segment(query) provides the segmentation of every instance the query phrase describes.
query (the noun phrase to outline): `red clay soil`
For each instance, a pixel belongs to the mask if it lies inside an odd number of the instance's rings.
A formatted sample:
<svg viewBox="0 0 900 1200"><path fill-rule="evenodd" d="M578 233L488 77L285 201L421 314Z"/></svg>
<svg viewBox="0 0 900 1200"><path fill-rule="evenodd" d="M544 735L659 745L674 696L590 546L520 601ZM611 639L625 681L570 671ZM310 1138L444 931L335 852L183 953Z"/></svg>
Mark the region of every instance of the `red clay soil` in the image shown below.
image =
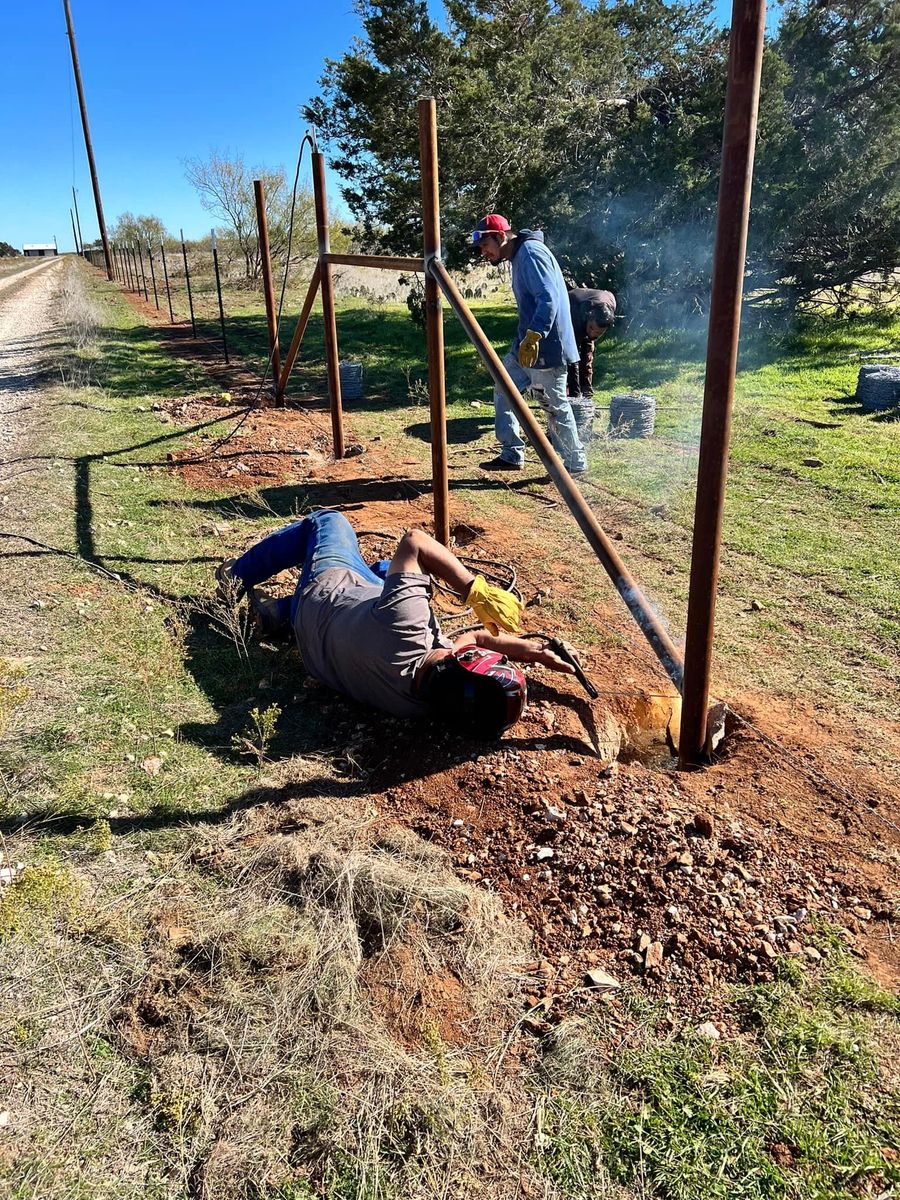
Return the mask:
<svg viewBox="0 0 900 1200"><path fill-rule="evenodd" d="M353 731L354 757L366 769L372 794L383 794L382 811L447 849L461 877L498 892L535 933L535 1026L585 999L584 972L600 967L623 983L633 977L654 993L676 992L708 1010L718 982L771 979L778 955L816 960L821 918L836 926L872 975L887 987L900 984L897 865L900 848L900 796L896 784L857 764L859 748L837 718L768 696L727 697L735 716L718 760L700 773L678 774L665 746L665 728L677 702L652 655L610 597L610 609L592 613L600 641L612 630L622 634L621 648L586 657L585 666L602 697L591 705L574 680L539 668L529 670L530 704L523 721L500 742L488 748L351 707L338 720L336 734ZM284 484L315 489L316 503L344 510L358 531L383 531L395 536L407 527L430 527L428 483L407 477L409 466L379 440L342 462L331 461L328 416L312 409L254 411L230 440L201 462L203 439L178 454L186 483L200 490L232 481L240 494ZM588 560L557 563L555 573L516 537L522 514L503 505L502 528L483 530L455 498L458 541L472 557L513 563L527 603L526 628L547 628L537 607L548 586L563 596L575 588ZM172 418L187 425L222 414L221 408L192 401L167 406ZM376 538L364 547L374 556L390 547ZM900 745L900 728L881 731Z"/></svg>

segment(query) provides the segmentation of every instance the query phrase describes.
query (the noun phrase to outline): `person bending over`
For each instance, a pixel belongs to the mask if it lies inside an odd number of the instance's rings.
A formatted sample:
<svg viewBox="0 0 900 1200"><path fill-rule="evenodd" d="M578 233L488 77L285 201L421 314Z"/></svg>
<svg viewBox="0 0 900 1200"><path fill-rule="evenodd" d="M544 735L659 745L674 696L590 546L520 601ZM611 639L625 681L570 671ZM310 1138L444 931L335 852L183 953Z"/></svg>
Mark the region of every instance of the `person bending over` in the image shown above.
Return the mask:
<svg viewBox="0 0 900 1200"><path fill-rule="evenodd" d="M515 663L539 663L563 673L572 673L572 667L540 644L510 635L519 627L522 605L514 596L468 571L453 553L424 532L415 529L402 536L392 559L370 566L363 560L353 528L341 513L320 510L264 538L238 558L225 561L216 572L221 586L247 597L268 631L291 625L305 666L312 677L341 693L398 717L431 716L472 737L495 738L515 723L526 709L526 679ZM486 628L450 640L443 635L431 608L432 576L444 583L469 605ZM294 595L274 600L262 596L257 587L281 571L299 567L300 575Z"/></svg>

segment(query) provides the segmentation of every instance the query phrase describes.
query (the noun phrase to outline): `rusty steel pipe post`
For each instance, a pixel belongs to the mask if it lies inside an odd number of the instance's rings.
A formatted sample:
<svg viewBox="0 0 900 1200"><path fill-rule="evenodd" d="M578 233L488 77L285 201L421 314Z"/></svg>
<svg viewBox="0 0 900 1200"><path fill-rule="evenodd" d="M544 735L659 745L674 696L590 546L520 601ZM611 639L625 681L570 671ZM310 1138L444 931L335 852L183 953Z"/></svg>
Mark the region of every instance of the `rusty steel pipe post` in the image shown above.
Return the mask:
<svg viewBox="0 0 900 1200"><path fill-rule="evenodd" d="M161 239L160 244L161 259L164 272L164 278L166 289L168 303L168 307L170 315L170 323L175 324L174 314L172 305L170 285L168 273L164 242Z"/></svg>
<svg viewBox="0 0 900 1200"><path fill-rule="evenodd" d="M449 484L447 442L443 320L441 294L437 281L427 269L429 263L441 256L436 111L434 98L425 98L418 103L421 187L423 221L425 281L425 324L429 387L434 537L447 547L450 540L449 507Z"/></svg>
<svg viewBox="0 0 900 1200"><path fill-rule="evenodd" d="M213 261L217 292L221 333L222 335L224 358L227 365L229 362L229 357L226 336L225 320L217 249L217 241L214 228L211 232L211 240Z"/></svg>
<svg viewBox="0 0 900 1200"><path fill-rule="evenodd" d="M148 239L148 256L156 310L160 309L154 264L153 259L152 244Z"/></svg>
<svg viewBox="0 0 900 1200"><path fill-rule="evenodd" d="M408 273L423 273L423 264L421 259L409 257L347 253L329 253L323 256L325 262L338 266L357 266Z"/></svg>
<svg viewBox="0 0 900 1200"><path fill-rule="evenodd" d="M144 295L146 301L149 302L149 296L147 287L146 276L144 265L143 255L140 242L137 243L137 251L139 260L141 277Z"/></svg>
<svg viewBox="0 0 900 1200"><path fill-rule="evenodd" d="M121 285L124 281L124 275L121 257L121 252L120 247L114 243L112 245L112 251L116 277Z"/></svg>
<svg viewBox="0 0 900 1200"><path fill-rule="evenodd" d="M189 271L186 249L183 232L181 228L180 235L186 281L186 285L192 329L192 336L196 339L197 333Z"/></svg>
<svg viewBox="0 0 900 1200"><path fill-rule="evenodd" d="M337 460L344 456L344 436L338 347L332 275L332 266L321 258L330 251L330 244L324 164L324 155L316 150L312 155L312 167L323 312L324 335L330 404L334 455Z"/></svg>
<svg viewBox="0 0 900 1200"><path fill-rule="evenodd" d="M685 654L685 681L678 763L684 770L698 766L706 760L708 711L722 522L728 464L730 430L739 340L743 282L765 28L765 0L733 0L720 182L711 293L706 368L693 533Z"/></svg>
<svg viewBox="0 0 900 1200"><path fill-rule="evenodd" d="M277 390L280 376L280 349L278 343L278 329L265 198L263 181L254 179L254 188L257 217L259 246L270 350L270 363L275 387Z"/></svg>
<svg viewBox="0 0 900 1200"><path fill-rule="evenodd" d="M498 387L505 395L523 426L538 457L548 472L588 542L676 688L681 691L683 668L681 657L662 624L597 521L595 516L550 443L467 304L444 264L438 259L432 259L429 268Z"/></svg>
<svg viewBox="0 0 900 1200"><path fill-rule="evenodd" d="M96 212L108 279L112 282L113 274L110 247L104 216L97 172L89 126L83 86L69 0L64 0L64 8L72 61L76 84L85 145L87 154L95 202Z"/></svg>
<svg viewBox="0 0 900 1200"><path fill-rule="evenodd" d="M133 244L130 244L130 250L133 269L134 285L134 293L140 295L141 286L140 277L138 268L137 255Z"/></svg>
<svg viewBox="0 0 900 1200"><path fill-rule="evenodd" d="M133 279L131 265L131 259L129 246L127 243L123 246L123 250L127 273L128 285L130 291L134 291Z"/></svg>
<svg viewBox="0 0 900 1200"><path fill-rule="evenodd" d="M297 322L276 389L276 401L283 404L286 387L298 353L319 287L321 279L321 267L317 261L312 274L304 304Z"/></svg>

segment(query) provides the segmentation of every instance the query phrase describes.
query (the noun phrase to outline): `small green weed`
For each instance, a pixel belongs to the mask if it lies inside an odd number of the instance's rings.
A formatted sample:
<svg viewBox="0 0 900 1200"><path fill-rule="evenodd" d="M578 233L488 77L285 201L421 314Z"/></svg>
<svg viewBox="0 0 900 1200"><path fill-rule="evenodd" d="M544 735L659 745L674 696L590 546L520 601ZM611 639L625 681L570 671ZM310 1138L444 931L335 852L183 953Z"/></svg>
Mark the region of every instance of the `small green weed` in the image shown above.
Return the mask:
<svg viewBox="0 0 900 1200"><path fill-rule="evenodd" d="M236 753L256 758L258 768L261 770L266 761L267 752L277 731L277 724L282 711L276 703L261 709L257 706L250 710L248 724L244 733L233 735L231 745Z"/></svg>

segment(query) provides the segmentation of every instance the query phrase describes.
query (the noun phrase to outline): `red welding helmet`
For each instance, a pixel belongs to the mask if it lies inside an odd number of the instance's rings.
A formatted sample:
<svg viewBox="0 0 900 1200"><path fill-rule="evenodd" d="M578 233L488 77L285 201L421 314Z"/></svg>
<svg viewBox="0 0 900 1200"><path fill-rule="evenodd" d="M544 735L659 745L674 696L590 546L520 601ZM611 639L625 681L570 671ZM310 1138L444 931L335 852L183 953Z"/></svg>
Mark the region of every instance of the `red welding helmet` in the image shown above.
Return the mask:
<svg viewBox="0 0 900 1200"><path fill-rule="evenodd" d="M500 214L493 213L488 215L479 222L472 234L472 245L477 245L483 237L498 233L509 232L511 228L509 221Z"/></svg>
<svg viewBox="0 0 900 1200"><path fill-rule="evenodd" d="M520 718L526 706L527 688L525 677L504 655L468 644L435 663L428 672L423 690L423 697L439 717L472 737L497 737Z"/></svg>

